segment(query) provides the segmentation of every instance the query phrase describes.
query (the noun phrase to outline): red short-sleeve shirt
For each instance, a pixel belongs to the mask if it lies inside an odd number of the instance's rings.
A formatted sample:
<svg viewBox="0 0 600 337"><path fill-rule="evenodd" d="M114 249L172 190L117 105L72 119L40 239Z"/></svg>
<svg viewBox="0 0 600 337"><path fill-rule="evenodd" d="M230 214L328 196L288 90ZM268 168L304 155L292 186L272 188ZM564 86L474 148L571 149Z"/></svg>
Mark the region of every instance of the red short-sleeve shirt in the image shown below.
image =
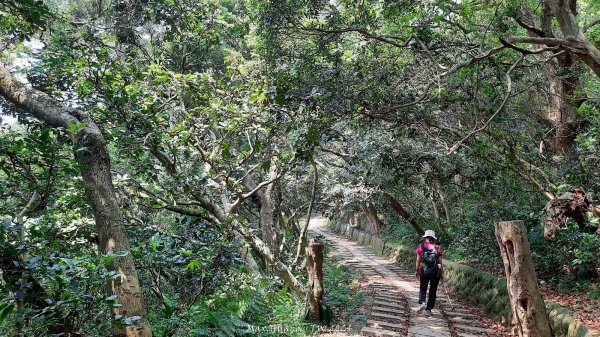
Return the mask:
<svg viewBox="0 0 600 337"><path fill-rule="evenodd" d="M436 245L434 244L429 242L425 242L424 244L426 248L431 250ZM421 244L419 244L416 250L416 254L418 255L422 255L422 248ZM438 245L438 255L441 256L443 255L441 246Z"/></svg>

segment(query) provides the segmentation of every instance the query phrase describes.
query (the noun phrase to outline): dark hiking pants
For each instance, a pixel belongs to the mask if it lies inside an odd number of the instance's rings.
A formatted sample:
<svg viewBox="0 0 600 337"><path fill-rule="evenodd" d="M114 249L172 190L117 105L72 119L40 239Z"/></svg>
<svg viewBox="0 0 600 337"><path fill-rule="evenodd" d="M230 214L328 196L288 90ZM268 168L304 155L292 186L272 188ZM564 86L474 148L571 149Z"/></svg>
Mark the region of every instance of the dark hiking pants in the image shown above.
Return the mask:
<svg viewBox="0 0 600 337"><path fill-rule="evenodd" d="M432 276L428 276L421 274L420 279L420 287L419 300L419 304L425 303L426 296L428 285L430 285L429 291L429 295L426 307L427 310L431 310L434 306L436 301L436 297L437 289L439 282L440 278L436 275Z"/></svg>

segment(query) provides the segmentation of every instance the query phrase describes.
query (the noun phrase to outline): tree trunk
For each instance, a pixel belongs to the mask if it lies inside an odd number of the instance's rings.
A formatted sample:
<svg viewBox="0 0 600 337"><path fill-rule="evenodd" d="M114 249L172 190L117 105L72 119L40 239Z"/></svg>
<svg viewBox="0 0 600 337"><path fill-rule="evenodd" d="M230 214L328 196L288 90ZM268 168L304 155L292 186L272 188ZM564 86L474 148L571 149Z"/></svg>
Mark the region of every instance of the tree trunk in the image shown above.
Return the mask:
<svg viewBox="0 0 600 337"><path fill-rule="evenodd" d="M417 233L418 234L422 236L424 234L424 230L422 228L408 213L402 206L394 196L387 192L384 192L385 197L386 196L390 203L392 207L396 212L399 215L406 221L413 226L413 227Z"/></svg>
<svg viewBox="0 0 600 337"><path fill-rule="evenodd" d="M553 133L552 150L555 155L562 156L569 156L577 135L577 128L576 124L577 112L577 108L573 101L573 96L579 84L579 80L578 76L573 76L561 77L560 73L568 72L576 67L576 63L573 57L568 53L557 58L557 65L552 65L550 62L543 66L543 71L549 82L550 103L547 113L547 118L553 129Z"/></svg>
<svg viewBox="0 0 600 337"><path fill-rule="evenodd" d="M577 64L576 60L571 53L566 52L541 65L541 69L549 84L549 96L545 119L550 123L553 132L552 149L553 154L559 156L569 156L572 152L571 150L578 132L576 124L577 110L573 95L580 84L579 76L572 74L572 70L576 68ZM543 3L540 15L541 29L527 29L527 34L531 37L555 37L551 23L554 16L551 9L547 3ZM528 12L523 12L520 19L526 24L526 27L535 27L535 23L532 15ZM545 52L543 57L551 57L553 52ZM572 1L573 6L576 1Z"/></svg>
<svg viewBox="0 0 600 337"><path fill-rule="evenodd" d="M439 210L437 205L435 196L433 194L436 192L433 192L431 202L434 215L435 222L438 229L441 234L445 234L445 229L443 223L441 219Z"/></svg>
<svg viewBox="0 0 600 337"><path fill-rule="evenodd" d="M277 259L268 246L268 245L259 238L247 233L242 233L242 228L238 227L238 229L250 244L258 253L262 257L265 262L269 264L286 285L300 297L303 298L306 296L306 288L300 283L287 266Z"/></svg>
<svg viewBox="0 0 600 337"><path fill-rule="evenodd" d="M294 260L293 265L297 265L299 263L301 254L302 248L306 243L306 236L308 228L312 214L313 209L315 200L318 182L318 169L314 160L311 160L311 164L313 168L313 172L314 172L312 189L311 193L311 197L308 209L305 223L301 230L299 237L296 255Z"/></svg>
<svg viewBox="0 0 600 337"><path fill-rule="evenodd" d="M544 303L539 290L526 230L522 221L508 221L495 223L495 235L499 245L504 264L507 282L507 288L512 308L513 318L516 324L516 329L520 337L548 337L552 335L548 317Z"/></svg>
<svg viewBox="0 0 600 337"><path fill-rule="evenodd" d="M69 134L73 142L74 157L79 165L87 198L93 210L99 241L99 249L102 254L115 254L116 256L109 264L109 270L117 272L119 276L109 281L109 291L111 295L117 295L117 300L122 306L111 309L114 315L120 315L132 323L123 329L115 324L112 331L115 336L152 336L146 310L142 300L141 291L128 238L112 182L110 159L104 138L99 128L87 113L63 106L44 93L27 87L13 78L7 68L0 64L0 94L19 107L27 111L36 118L51 126L68 130L77 129Z"/></svg>
<svg viewBox="0 0 600 337"><path fill-rule="evenodd" d="M80 167L87 198L92 207L98 233L100 253L117 255L109 264L109 270L117 271L120 276L111 280L110 285L111 293L117 295L117 301L123 306L113 309L114 315L121 315L125 318L140 317L138 325L127 326L124 330L115 326L112 333L117 336L151 336L149 324L146 318L146 309L142 300L141 291L128 238L120 211L112 182L110 159L103 136L97 128L91 129L86 132L82 132L76 139L75 144L86 150L75 151L75 157Z"/></svg>
<svg viewBox="0 0 600 337"><path fill-rule="evenodd" d="M593 70L598 77L600 77L600 50L587 37L579 26L576 17L576 0L567 1L561 0L544 0L544 3L549 7L556 18L563 37L569 42L576 42L578 48L573 52L585 63Z"/></svg>
<svg viewBox="0 0 600 337"><path fill-rule="evenodd" d="M442 204L446 220L446 224L449 225L450 223L450 213L447 205L445 199L443 192L442 193L441 189L437 188L436 191L440 197L441 204Z"/></svg>
<svg viewBox="0 0 600 337"><path fill-rule="evenodd" d="M269 245L269 246L276 255L279 250L279 235L278 230L281 224L281 217L279 191L279 187L277 182L274 182L267 186L265 190L257 194L260 200L260 231L262 240ZM268 180L275 179L278 174L276 162L272 162Z"/></svg>
<svg viewBox="0 0 600 337"><path fill-rule="evenodd" d="M373 229L374 233L374 235L379 236L382 225L383 225L381 220L379 219L376 208L375 207L371 202L366 202L364 205L364 209L368 219Z"/></svg>
<svg viewBox="0 0 600 337"><path fill-rule="evenodd" d="M284 214L288 217L287 225L288 229L291 229L295 234L300 235L301 229L301 227L298 220L298 216L296 212L290 213L289 210L284 210Z"/></svg>
<svg viewBox="0 0 600 337"><path fill-rule="evenodd" d="M306 249L306 269L308 277L308 290L307 292L308 302L310 309L311 321L321 321L323 318L321 310L321 303L323 299L324 290L323 285L323 245L314 239L311 239Z"/></svg>

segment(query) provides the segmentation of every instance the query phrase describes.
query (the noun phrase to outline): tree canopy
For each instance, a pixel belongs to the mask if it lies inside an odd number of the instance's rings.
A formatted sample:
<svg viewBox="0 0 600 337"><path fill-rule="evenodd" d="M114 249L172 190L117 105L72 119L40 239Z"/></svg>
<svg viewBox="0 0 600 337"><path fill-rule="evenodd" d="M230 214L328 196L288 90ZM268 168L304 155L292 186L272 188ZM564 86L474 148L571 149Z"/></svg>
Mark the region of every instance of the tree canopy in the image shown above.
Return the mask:
<svg viewBox="0 0 600 337"><path fill-rule="evenodd" d="M436 229L451 255L498 267L501 261L497 246L491 244L495 221L521 219L527 224L538 274L564 292L598 287L599 253L598 227L600 180L596 172L600 159L600 3L596 1L462 1L232 0L182 1L160 0L11 0L0 2L0 271L0 334L9 336L58 334L151 336L240 335L250 325L286 324L304 329L309 325L303 318L306 276L301 269L307 233L302 219L318 213L346 221L347 214L365 214L375 233L413 245L424 229Z"/></svg>

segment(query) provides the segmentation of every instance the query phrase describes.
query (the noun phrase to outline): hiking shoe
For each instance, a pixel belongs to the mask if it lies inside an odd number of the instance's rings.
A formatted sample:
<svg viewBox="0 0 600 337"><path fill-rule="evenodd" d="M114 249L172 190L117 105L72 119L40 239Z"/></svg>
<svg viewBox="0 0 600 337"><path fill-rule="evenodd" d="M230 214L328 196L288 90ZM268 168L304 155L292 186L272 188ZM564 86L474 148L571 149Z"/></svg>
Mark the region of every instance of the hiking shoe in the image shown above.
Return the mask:
<svg viewBox="0 0 600 337"><path fill-rule="evenodd" d="M427 317L431 317L432 315L432 311L429 309L428 308L425 312L425 316Z"/></svg>
<svg viewBox="0 0 600 337"><path fill-rule="evenodd" d="M423 305L422 303L417 311L418 314L422 314L426 307L426 306L423 302Z"/></svg>

